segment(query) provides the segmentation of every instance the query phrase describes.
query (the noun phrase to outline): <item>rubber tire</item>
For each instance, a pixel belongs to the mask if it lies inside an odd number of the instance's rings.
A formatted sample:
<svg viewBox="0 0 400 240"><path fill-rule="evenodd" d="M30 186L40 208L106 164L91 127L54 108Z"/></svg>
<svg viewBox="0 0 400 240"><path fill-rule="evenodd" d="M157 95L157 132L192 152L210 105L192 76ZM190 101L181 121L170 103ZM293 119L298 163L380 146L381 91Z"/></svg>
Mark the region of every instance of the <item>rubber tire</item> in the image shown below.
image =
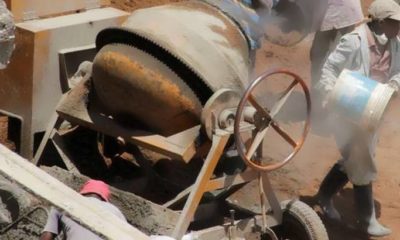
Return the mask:
<svg viewBox="0 0 400 240"><path fill-rule="evenodd" d="M283 211L283 217L282 221L280 239L297 240L329 240L328 235L324 225L319 217L313 209L304 203L298 200L289 200L281 203L281 207Z"/></svg>
<svg viewBox="0 0 400 240"><path fill-rule="evenodd" d="M0 177L0 198L6 208L9 212L11 216L13 222L19 217L21 213L27 210L32 204L33 199L28 193L21 189L16 184L4 179L3 177Z"/></svg>

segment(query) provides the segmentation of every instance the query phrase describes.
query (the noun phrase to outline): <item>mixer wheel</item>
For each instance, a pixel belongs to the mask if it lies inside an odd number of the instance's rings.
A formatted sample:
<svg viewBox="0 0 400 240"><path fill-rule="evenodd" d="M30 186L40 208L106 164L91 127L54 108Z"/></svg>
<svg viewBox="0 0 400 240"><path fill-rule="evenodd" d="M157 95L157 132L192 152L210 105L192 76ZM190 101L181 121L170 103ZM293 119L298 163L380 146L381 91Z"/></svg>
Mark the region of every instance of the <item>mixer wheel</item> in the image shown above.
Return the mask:
<svg viewBox="0 0 400 240"><path fill-rule="evenodd" d="M311 207L300 201L296 200L290 201L285 201L280 204L283 210L283 215L282 224L280 228L280 239L295 240L327 240L329 239L325 228L320 218Z"/></svg>
<svg viewBox="0 0 400 240"><path fill-rule="evenodd" d="M243 95L238 105L234 123L234 133L237 150L240 156L249 167L259 171L272 171L280 168L292 160L302 147L304 143L310 127L311 113L311 96L305 81L297 75L285 69L272 69L265 72L252 82ZM306 104L306 116L300 139L295 139L281 126L276 117L298 84L305 98ZM282 76L293 78L290 84L280 95L274 106L268 108L258 101L254 94L256 90L262 82L273 81L280 81ZM270 127L285 141L291 146L290 153L283 157L285 159L276 161L271 163L271 158L263 157L259 150L263 150L263 142ZM253 123L255 127L254 136L249 147L247 147L245 142L241 135L245 108L251 105L256 111L254 116ZM266 140L271 142L271 139Z"/></svg>
<svg viewBox="0 0 400 240"><path fill-rule="evenodd" d="M10 221L10 223L18 218L23 211L30 207L32 199L28 194L21 190L17 188L16 184L8 181L0 177L0 225L6 223L5 220Z"/></svg>

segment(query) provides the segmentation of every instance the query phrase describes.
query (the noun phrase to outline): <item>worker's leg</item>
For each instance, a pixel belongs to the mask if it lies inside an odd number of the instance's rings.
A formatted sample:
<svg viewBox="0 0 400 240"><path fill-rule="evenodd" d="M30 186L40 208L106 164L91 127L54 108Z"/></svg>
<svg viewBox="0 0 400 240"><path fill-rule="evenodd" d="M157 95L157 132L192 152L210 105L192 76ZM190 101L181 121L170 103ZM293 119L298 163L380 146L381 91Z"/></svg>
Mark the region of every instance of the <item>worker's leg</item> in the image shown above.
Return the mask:
<svg viewBox="0 0 400 240"><path fill-rule="evenodd" d="M342 166L337 162L331 169L326 176L321 184L317 195L318 199L318 203L320 206L325 216L332 220L336 220L338 221L342 218L336 209L333 204L333 197L345 186L348 181L347 175L341 169Z"/></svg>
<svg viewBox="0 0 400 240"><path fill-rule="evenodd" d="M354 143L352 147L351 155L344 164L348 176L354 187L354 196L358 219L360 224L361 230L372 236L379 237L385 236L391 234L391 230L383 226L377 221L375 213L372 184L376 177L377 171L375 160L375 151L377 140L377 135L362 131L354 135L359 137L353 140Z"/></svg>
<svg viewBox="0 0 400 240"><path fill-rule="evenodd" d="M370 235L376 237L382 237L391 234L391 230L385 227L378 222L376 218L374 203L372 187L372 183L367 185L361 186L354 185L354 196L359 222L361 226L362 230L364 230Z"/></svg>
<svg viewBox="0 0 400 240"><path fill-rule="evenodd" d="M333 204L333 197L347 184L349 180L348 175L344 167L344 164L350 156L350 151L353 147L351 139L353 135L353 130L352 125L346 124L339 125L333 125L331 129L334 135L336 143L341 154L342 159L337 162L328 173L322 182L319 190L317 195L319 204L323 212L326 217L332 220L341 220L341 216L336 209Z"/></svg>

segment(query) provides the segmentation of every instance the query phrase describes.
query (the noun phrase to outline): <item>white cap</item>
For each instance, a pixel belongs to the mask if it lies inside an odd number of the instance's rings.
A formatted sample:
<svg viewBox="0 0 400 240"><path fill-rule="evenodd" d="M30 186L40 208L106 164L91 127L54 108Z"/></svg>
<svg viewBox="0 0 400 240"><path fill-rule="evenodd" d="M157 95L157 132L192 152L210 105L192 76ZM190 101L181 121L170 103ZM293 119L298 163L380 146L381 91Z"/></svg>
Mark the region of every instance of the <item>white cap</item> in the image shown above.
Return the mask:
<svg viewBox="0 0 400 240"><path fill-rule="evenodd" d="M400 5L394 1L392 0L374 0L376 1L372 2L368 10L369 13L373 20L374 19L379 20L387 19L392 19L398 21L400 21Z"/></svg>

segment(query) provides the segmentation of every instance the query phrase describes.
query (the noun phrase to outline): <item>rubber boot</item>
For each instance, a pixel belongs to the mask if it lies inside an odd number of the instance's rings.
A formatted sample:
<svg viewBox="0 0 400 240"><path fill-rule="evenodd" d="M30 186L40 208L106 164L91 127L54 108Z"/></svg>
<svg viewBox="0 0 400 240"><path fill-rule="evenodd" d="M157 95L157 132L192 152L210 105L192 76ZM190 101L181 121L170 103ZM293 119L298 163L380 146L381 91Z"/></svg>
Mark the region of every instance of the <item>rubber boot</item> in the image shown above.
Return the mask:
<svg viewBox="0 0 400 240"><path fill-rule="evenodd" d="M333 204L333 199L334 195L338 193L346 184L349 181L347 176L344 172L340 170L340 164L335 164L328 173L321 184L320 188L317 195L318 199L318 203L320 206L324 214L328 219L336 221L340 221L341 217L339 213L336 209Z"/></svg>
<svg viewBox="0 0 400 240"><path fill-rule="evenodd" d="M388 228L385 227L378 222L376 218L374 203L372 188L372 183L362 186L358 186L354 185L354 195L355 203L358 215L358 219L362 230L367 232L370 236L377 237L381 237L385 236L390 235L392 231Z"/></svg>

